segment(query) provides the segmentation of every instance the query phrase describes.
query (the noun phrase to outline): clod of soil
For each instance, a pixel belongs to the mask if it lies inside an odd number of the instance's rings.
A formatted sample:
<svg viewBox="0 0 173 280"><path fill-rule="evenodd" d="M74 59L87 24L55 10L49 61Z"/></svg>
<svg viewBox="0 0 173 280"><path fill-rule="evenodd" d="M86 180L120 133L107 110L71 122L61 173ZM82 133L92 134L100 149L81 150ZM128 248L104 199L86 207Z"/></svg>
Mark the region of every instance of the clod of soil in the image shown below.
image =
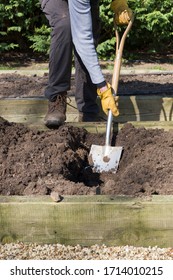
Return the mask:
<svg viewBox="0 0 173 280"><path fill-rule="evenodd" d="M58 130L40 131L30 129L21 124L11 123L0 117L0 194L5 195L24 195L37 194L48 195L53 192L57 192L61 196L63 195L92 194L126 195L139 196L173 194L173 131L165 132L164 130L154 129L147 130L144 128L137 129L130 124L126 124L113 139L117 139L115 145L119 146L123 146L123 153L119 164L119 168L116 174L106 173L93 173L88 163L88 155L92 144L104 145L105 135L96 135L88 133L85 129L78 128L67 125L61 126Z"/></svg>

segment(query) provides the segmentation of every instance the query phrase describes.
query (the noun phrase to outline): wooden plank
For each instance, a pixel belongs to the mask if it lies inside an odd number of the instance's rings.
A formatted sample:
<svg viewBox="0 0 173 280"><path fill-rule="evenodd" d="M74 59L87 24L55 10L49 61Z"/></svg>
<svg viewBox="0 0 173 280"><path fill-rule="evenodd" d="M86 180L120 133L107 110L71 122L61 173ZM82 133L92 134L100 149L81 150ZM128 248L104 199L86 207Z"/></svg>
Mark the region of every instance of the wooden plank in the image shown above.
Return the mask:
<svg viewBox="0 0 173 280"><path fill-rule="evenodd" d="M124 123L128 121L173 121L173 97L169 97L154 95L149 96L143 95L135 96L120 96L119 103L119 107L120 113L119 117L115 118L114 120L119 123ZM43 119L46 113L47 109L47 101L43 98L26 98L16 99L0 99L0 116L1 116L10 121L25 123L43 123ZM75 101L74 97L70 97L67 107L67 122L78 122L78 112ZM106 117L101 110L100 115L105 119ZM98 98L98 103L100 107L100 102Z"/></svg>
<svg viewBox="0 0 173 280"><path fill-rule="evenodd" d="M138 128L143 127L147 129L163 129L166 131L173 129L173 121L129 121L122 123L118 123L114 118L113 125L113 129L116 133L117 132L127 123L131 123L134 127ZM77 122L76 119L71 117L69 121L65 122L69 125L73 125L72 126L86 129L88 132L93 133L105 133L106 131L106 121L102 122ZM7 117L8 121L20 123L24 123L25 124L32 129L35 128L44 131L49 129L44 125L43 121L43 117L39 120L37 115L35 115L31 120L31 116L26 116L25 120L23 122L21 116L16 115L18 116L13 117L15 116Z"/></svg>
<svg viewBox="0 0 173 280"><path fill-rule="evenodd" d="M54 203L48 196L42 197L4 197L0 196L0 239L1 243L23 241L21 242L53 243L57 243L74 245L78 244L86 246L90 246L94 244L101 244L121 246L125 245L140 246L146 246L173 247L173 196L154 196L149 199L109 196L65 196L63 201L59 203Z"/></svg>
<svg viewBox="0 0 173 280"><path fill-rule="evenodd" d="M113 122L113 130L114 132L118 132L126 123L131 123L134 127L139 128L143 127L147 129L163 129L166 131L173 129L173 121L129 121L131 122L121 123ZM78 123L75 122L71 123L70 122L67 124L74 126L84 128L89 132L92 133L105 133L106 131L106 122L98 123L86 123L82 122Z"/></svg>
<svg viewBox="0 0 173 280"><path fill-rule="evenodd" d="M172 129L173 125L172 113L173 109L173 98L169 97L153 96L148 97L144 96L124 96L120 98L120 115L118 118L114 118L114 130L118 130L123 127L124 123L128 122L132 123L135 127L156 128L163 128L164 130L168 130ZM47 100L43 98L25 98L17 99L12 98L8 99L0 99L0 115L9 121L14 122L27 124L30 128L35 128L42 130L48 129L44 126L43 120L46 113L47 107ZM105 121L98 123L78 123L78 114L75 102L74 97L70 97L70 105L67 106L67 123L71 125L84 128L88 131L92 133L105 133L106 129L106 117L101 110L101 115Z"/></svg>
<svg viewBox="0 0 173 280"><path fill-rule="evenodd" d="M143 127L147 129L165 129L163 130L168 131L172 129L173 129L173 121L133 121L128 123L131 123L134 127L139 128ZM118 130L120 130L124 125L125 124L118 124ZM115 123L116 128L117 130L117 126Z"/></svg>
<svg viewBox="0 0 173 280"><path fill-rule="evenodd" d="M147 129L163 129L166 131L173 129L173 121L134 121L130 122L126 122L128 123L131 123L134 127L138 128L143 127ZM88 132L97 134L101 134L106 132L106 122L95 122L97 123L91 122L79 122L73 121L75 122L67 122L68 125L72 125L72 126L86 129ZM33 129L37 129L43 131L45 131L49 129L41 122L36 122L38 121L34 122L31 122L25 123L29 128ZM114 132L118 132L126 123L121 123L114 122L113 124L113 128ZM14 121L13 117L12 120L8 120L10 121Z"/></svg>

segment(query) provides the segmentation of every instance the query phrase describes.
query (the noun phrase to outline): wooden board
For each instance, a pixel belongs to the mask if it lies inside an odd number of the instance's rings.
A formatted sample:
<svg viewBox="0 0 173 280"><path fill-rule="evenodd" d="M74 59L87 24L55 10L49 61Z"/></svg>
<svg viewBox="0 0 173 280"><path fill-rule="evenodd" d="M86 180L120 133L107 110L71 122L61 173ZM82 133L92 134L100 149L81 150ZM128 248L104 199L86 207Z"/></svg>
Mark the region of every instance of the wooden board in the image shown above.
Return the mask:
<svg viewBox="0 0 173 280"><path fill-rule="evenodd" d="M143 95L135 96L121 96L119 100L119 107L120 113L119 117L115 118L114 121L121 123L137 121L173 121L173 97L166 97L163 95L153 95L149 96ZM23 123L43 123L43 119L46 113L47 109L47 101L43 98L11 98L7 99L0 99L0 116L10 121L18 122ZM70 97L68 101L67 110L67 122L78 122L78 112L75 101L74 97ZM100 114L106 121L106 117L101 110ZM99 99L98 100L99 107L100 106Z"/></svg>
<svg viewBox="0 0 173 280"><path fill-rule="evenodd" d="M90 246L94 244L103 244L117 246L131 245L134 246L146 246L173 247L173 196L154 196L150 198L138 198L110 196L101 196L65 196L63 200L59 203L53 202L49 196L40 196L22 197L14 196L8 197L0 196L0 242L2 243L22 241L28 243L32 242L41 243L57 243L74 245L78 244L86 246Z"/></svg>

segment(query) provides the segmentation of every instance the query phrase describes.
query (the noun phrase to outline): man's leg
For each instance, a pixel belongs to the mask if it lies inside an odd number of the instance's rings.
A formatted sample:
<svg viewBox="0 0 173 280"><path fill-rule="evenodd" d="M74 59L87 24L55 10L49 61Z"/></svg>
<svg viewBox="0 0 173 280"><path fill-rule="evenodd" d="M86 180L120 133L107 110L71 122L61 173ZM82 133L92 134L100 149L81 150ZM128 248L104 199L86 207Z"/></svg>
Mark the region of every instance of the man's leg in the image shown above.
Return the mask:
<svg viewBox="0 0 173 280"><path fill-rule="evenodd" d="M72 53L72 44L70 23L68 7L68 4L66 0L49 0L44 7L42 7L52 29L51 36L51 41L49 59L49 76L48 85L45 90L45 95L49 101L49 107L48 112L45 118L45 124L48 126L53 127L61 125L65 121L66 117L66 98L67 92L70 88L71 73Z"/></svg>
<svg viewBox="0 0 173 280"><path fill-rule="evenodd" d="M75 70L76 68L75 74L76 88L75 97L79 113L79 121L94 121L98 120L98 116L99 110L98 106L96 102L97 96L97 91L96 85L93 84L90 77L88 72L76 51L75 52ZM99 12L99 0L91 0L91 10L92 18L93 34L96 46L98 44L98 40L100 27Z"/></svg>

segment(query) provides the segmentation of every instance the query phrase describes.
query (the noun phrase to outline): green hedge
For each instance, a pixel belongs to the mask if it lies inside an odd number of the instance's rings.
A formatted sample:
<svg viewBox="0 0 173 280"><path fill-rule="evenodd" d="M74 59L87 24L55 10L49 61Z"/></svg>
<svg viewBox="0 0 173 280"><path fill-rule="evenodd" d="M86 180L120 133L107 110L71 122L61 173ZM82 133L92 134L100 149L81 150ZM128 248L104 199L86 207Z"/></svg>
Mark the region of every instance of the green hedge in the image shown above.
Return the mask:
<svg viewBox="0 0 173 280"><path fill-rule="evenodd" d="M40 8L39 0L1 0L0 9L0 51L8 51L12 49L16 49L22 51L27 51L31 49L35 52L48 53L50 40L50 29L46 19ZM133 26L127 39L125 51L126 53L143 51L148 52L162 52L162 50L172 50L173 43L173 30L172 26L173 18L173 9L172 0L128 0L129 5L135 13L135 20ZM110 0L100 0L100 14L102 26L99 45L97 50L101 59L111 59L114 57L115 43L115 38L113 24L113 14L110 8Z"/></svg>
<svg viewBox="0 0 173 280"><path fill-rule="evenodd" d="M133 54L141 51L148 52L160 52L172 50L173 44L173 30L172 26L173 18L173 7L172 0L128 0L129 7L132 9L135 15L135 20L132 28L126 41L125 51L129 54L132 50ZM110 0L101 0L101 9L102 31L100 42L98 49L99 54L102 59L106 59L114 57L115 41L115 37L114 33L113 26L112 14L109 8L110 6Z"/></svg>
<svg viewBox="0 0 173 280"><path fill-rule="evenodd" d="M38 28L40 28L43 24L47 24L45 18L40 9L39 0L1 0L0 9L0 51L8 51L12 49L27 50L31 47L30 36L34 36Z"/></svg>

